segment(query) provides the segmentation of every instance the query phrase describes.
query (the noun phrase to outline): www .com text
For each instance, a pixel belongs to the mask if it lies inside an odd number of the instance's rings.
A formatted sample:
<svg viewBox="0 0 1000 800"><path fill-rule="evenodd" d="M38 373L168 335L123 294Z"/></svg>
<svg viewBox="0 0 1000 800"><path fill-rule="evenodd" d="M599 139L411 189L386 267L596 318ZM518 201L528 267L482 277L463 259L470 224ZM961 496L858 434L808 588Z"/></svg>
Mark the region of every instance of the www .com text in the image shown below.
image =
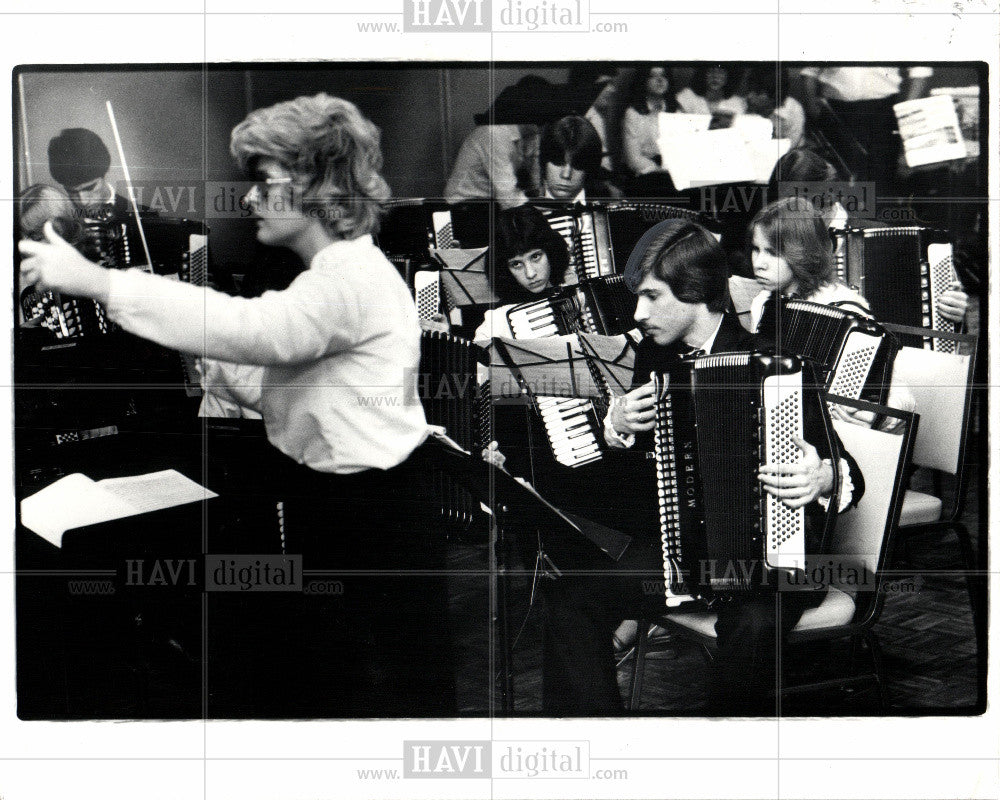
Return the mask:
<svg viewBox="0 0 1000 800"><path fill-rule="evenodd" d="M391 781L400 780L403 776L399 770L385 768L379 769L368 768L356 770L358 780L379 781ZM594 780L628 780L629 776L627 769L602 769L594 770L590 777Z"/></svg>
<svg viewBox="0 0 1000 800"><path fill-rule="evenodd" d="M392 21L360 21L356 23L357 33L385 34L399 34L403 32L402 28L398 22ZM604 34L624 34L629 32L628 22L622 21L614 22L596 22L589 29L591 33Z"/></svg>

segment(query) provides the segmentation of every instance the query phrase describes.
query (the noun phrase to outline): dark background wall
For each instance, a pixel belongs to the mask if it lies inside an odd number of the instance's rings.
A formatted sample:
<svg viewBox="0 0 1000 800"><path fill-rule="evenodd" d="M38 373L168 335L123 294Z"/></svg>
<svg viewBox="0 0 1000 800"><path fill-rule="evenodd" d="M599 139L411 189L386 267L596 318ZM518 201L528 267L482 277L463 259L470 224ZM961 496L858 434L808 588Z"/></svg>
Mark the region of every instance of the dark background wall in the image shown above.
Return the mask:
<svg viewBox="0 0 1000 800"><path fill-rule="evenodd" d="M113 104L133 182L143 189L146 202L156 187L195 187L195 199L175 190L178 215L200 217L202 187L208 182L240 181L228 152L229 131L252 110L301 95L323 91L352 101L382 130L386 177L396 197L439 197L461 143L474 126L473 114L485 111L497 93L527 74L537 74L556 84L566 82L569 66L513 66L490 68L488 64L448 67L408 63L404 65L316 65L242 68L208 67L105 70L26 70L17 77L22 103L18 115L18 192L31 182L53 182L47 168L47 141L65 127L88 127L98 133L112 150L111 181L124 180L105 106L106 99ZM240 264L254 248L253 226L244 219L211 219L212 243L216 265ZM977 83L975 70L963 67L939 67L930 85L962 86Z"/></svg>

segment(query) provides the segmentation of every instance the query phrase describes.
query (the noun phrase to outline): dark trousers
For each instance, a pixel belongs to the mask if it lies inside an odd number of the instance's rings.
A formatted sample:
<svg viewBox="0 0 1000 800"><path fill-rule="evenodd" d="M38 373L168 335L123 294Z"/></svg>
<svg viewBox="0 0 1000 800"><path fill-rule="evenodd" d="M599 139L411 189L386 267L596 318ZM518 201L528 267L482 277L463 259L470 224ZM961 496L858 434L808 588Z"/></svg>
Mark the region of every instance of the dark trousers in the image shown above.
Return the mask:
<svg viewBox="0 0 1000 800"><path fill-rule="evenodd" d="M428 449L425 445L397 468L342 476L319 474L284 458L273 491L284 502L285 553L302 556L304 592L259 594L238 598L243 605L236 630L226 630L240 672L238 704L246 706L247 716L278 717L447 717L457 715L449 624L444 535L434 523L429 507Z"/></svg>
<svg viewBox="0 0 1000 800"><path fill-rule="evenodd" d="M652 617L663 613L662 558L659 540L634 543L617 564L597 557L575 574L566 572L560 580L545 582L545 621L543 675L543 709L549 716L609 716L623 713L614 660L612 634L623 618ZM803 611L821 601L821 592L787 592L715 603L720 615L716 627L719 649L710 673L708 712L715 714L774 715L775 705L770 693L776 684L779 636L784 636L796 625Z"/></svg>

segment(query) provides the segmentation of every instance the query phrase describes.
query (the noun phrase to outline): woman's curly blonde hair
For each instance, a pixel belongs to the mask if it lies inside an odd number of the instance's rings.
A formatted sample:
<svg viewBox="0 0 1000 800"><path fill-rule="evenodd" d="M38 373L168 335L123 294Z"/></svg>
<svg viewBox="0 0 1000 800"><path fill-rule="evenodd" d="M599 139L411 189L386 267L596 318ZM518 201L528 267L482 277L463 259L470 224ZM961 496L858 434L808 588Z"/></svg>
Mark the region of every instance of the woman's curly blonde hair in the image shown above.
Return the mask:
<svg viewBox="0 0 1000 800"><path fill-rule="evenodd" d="M348 101L322 93L314 96L304 96L254 111L232 130L230 151L242 170L253 176L261 159L273 159L306 185L301 195L303 213L320 218L328 230L337 238L350 239L379 231L381 204L392 194L380 172L382 165L379 129L359 112L356 106Z"/></svg>

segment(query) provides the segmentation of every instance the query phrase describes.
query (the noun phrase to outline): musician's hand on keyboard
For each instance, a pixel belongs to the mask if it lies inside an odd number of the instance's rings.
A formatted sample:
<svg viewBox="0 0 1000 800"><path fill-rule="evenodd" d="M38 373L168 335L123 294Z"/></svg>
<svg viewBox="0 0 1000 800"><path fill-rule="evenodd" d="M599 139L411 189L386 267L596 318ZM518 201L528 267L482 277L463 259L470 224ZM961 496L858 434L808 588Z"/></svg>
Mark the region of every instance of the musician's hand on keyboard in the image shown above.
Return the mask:
<svg viewBox="0 0 1000 800"><path fill-rule="evenodd" d="M106 301L110 286L110 280L107 270L88 260L56 233L50 220L43 227L44 241L20 240L19 249L23 257L20 268L22 286L34 285L40 292L48 290Z"/></svg>
<svg viewBox="0 0 1000 800"><path fill-rule="evenodd" d="M628 435L652 430L655 424L655 401L653 384L650 382L620 397L612 406L610 410L612 428L621 435Z"/></svg>
<svg viewBox="0 0 1000 800"><path fill-rule="evenodd" d="M498 442L492 441L482 452L482 458L492 465L503 470L506 460L506 456L499 450Z"/></svg>
<svg viewBox="0 0 1000 800"><path fill-rule="evenodd" d="M767 492L780 499L786 505L792 508L798 508L804 506L820 497L828 497L832 491L833 485L832 467L821 459L815 447L799 437L792 438L802 453L802 457L797 463L785 464L777 464L769 463L761 466L758 477Z"/></svg>
<svg viewBox="0 0 1000 800"><path fill-rule="evenodd" d="M963 322L968 306L968 295L963 291L960 282L952 282L947 290L940 295L938 302L938 310L945 319L957 325Z"/></svg>

